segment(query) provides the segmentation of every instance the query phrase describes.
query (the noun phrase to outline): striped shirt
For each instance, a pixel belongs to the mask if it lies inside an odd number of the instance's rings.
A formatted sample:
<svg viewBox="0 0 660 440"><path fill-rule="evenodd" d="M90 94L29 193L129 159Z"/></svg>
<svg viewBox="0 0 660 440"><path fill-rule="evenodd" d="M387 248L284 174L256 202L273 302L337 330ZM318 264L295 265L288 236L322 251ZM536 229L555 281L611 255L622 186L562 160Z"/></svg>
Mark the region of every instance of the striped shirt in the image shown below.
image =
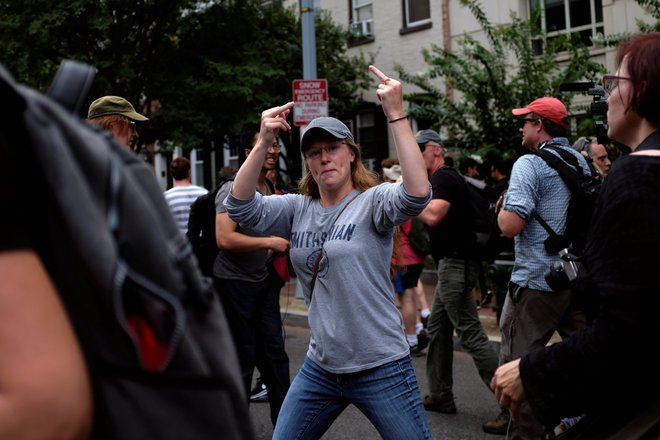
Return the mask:
<svg viewBox="0 0 660 440"><path fill-rule="evenodd" d="M168 190L163 194L175 219L179 227L183 234L186 234L188 226L188 221L191 205L198 197L207 193L208 191L204 188L193 185L188 185L184 186L176 186Z"/></svg>

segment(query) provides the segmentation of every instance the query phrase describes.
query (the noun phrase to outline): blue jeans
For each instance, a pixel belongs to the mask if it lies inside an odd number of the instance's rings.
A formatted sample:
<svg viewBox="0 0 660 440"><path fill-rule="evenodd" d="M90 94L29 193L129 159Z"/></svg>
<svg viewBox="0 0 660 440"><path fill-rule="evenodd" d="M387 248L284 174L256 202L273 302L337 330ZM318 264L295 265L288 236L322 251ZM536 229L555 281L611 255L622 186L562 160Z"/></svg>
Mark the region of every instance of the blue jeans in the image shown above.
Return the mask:
<svg viewBox="0 0 660 440"><path fill-rule="evenodd" d="M310 439L319 439L349 404L353 404L366 416L379 432L383 439L399 440L422 439L432 439L422 402L414 370L409 356L375 368L355 373L341 374L333 374L326 371L310 359L306 358L300 370L294 379L283 403L273 436L273 440Z"/></svg>
<svg viewBox="0 0 660 440"><path fill-rule="evenodd" d="M438 278L432 310L428 322L428 331L430 339L426 365L430 395L435 400L453 400L453 334L455 330L465 351L471 355L482 380L488 388L498 364L498 356L491 346L479 319L475 301L472 295L472 289L476 283L480 268L479 262L452 258L444 258L438 261Z"/></svg>

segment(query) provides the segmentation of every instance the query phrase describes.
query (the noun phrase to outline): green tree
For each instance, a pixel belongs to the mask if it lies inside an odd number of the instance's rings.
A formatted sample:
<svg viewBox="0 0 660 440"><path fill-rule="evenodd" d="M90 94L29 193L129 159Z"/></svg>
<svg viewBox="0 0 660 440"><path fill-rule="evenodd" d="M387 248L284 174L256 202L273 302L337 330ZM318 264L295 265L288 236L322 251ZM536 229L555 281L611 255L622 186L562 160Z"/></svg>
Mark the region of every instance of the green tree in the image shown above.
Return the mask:
<svg viewBox="0 0 660 440"><path fill-rule="evenodd" d="M275 2L265 7L257 0L242 1L225 1L184 17L177 36L177 71L154 81L151 95L159 97L163 105L154 122L165 133L164 137L186 146L204 145L209 142L221 143L229 136L240 134L245 128L258 123L262 110L291 100L292 79L302 78L302 56L301 25L295 10L282 8ZM318 76L329 80L330 114L341 116L349 115L359 103L358 90L368 84L368 62L362 58L350 58L345 55L348 34L333 23L327 14L316 18ZM169 67L161 62L157 70L166 71Z"/></svg>
<svg viewBox="0 0 660 440"><path fill-rule="evenodd" d="M71 58L90 63L99 69L89 99L106 94L120 95L149 109L153 101L161 103L143 138L165 140L164 145L178 145L188 148L222 144L233 139L248 125L258 123L261 110L291 100L291 80L302 77L302 50L300 21L294 10L282 8L281 2L264 3L258 0L72 0L68 2L53 2L45 0L7 0L0 3L0 61L21 82L42 90L47 88L61 60ZM316 18L318 74L329 81L330 112L340 117L350 115L359 103L358 91L368 83L368 59L346 56L348 33L333 23L327 14Z"/></svg>
<svg viewBox="0 0 660 440"><path fill-rule="evenodd" d="M637 19L636 21L639 33L643 33L660 32L660 0L635 0L647 13L649 18L653 18L656 22L641 21L643 20ZM623 40L630 37L633 33L620 33L606 36L600 34L593 38L595 44L608 47L613 47Z"/></svg>
<svg viewBox="0 0 660 440"><path fill-rule="evenodd" d="M541 96L554 96L570 104L570 95L558 92L561 83L595 79L596 74L603 71L603 66L590 60L588 48L579 43L577 36L563 35L550 39L535 27L536 20L522 20L512 14L511 23L496 27L489 21L478 0L461 0L462 5L469 8L487 36L487 46L466 34L458 41L458 50L450 51L436 45L422 51L429 69L421 74L409 74L402 66L397 67L402 79L418 87L420 91L406 95L412 116L431 122L434 128L445 130L448 135L447 146L483 155L493 150L512 158L521 142L517 122L511 115L511 109L522 106ZM437 82L442 77L456 93L458 99L449 99Z"/></svg>

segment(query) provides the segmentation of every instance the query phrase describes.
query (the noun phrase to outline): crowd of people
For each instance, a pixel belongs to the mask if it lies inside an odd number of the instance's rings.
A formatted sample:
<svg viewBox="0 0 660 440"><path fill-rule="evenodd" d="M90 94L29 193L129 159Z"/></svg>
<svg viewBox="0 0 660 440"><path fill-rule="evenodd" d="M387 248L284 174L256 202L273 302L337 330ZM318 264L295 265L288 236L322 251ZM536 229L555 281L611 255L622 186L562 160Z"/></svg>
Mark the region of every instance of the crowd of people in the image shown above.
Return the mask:
<svg viewBox="0 0 660 440"><path fill-rule="evenodd" d="M235 344L248 406L256 367L269 404L274 439L319 439L350 404L363 413L384 439L431 439L426 412L457 413L453 389L454 333L473 360L480 377L502 410L482 430L514 439L571 438L654 438L660 435L660 378L650 357L660 323L654 315L660 300L655 274L660 244L660 84L660 32L631 37L617 51L617 73L602 77L608 100L608 136L632 152L615 158L608 146L591 136L569 143L570 119L564 102L545 95L511 112L519 123L522 145L531 152L511 162L492 160L485 177L473 157L449 158L440 133L428 128L414 134L405 111L402 83L370 65L397 155L382 162L380 176L366 169L361 150L351 130L337 118L315 118L304 130L300 143L304 172L296 193L282 193L268 177L277 167L280 133L290 131L291 102L262 111L260 126L242 137L245 159L235 176L224 182L215 195L217 256L211 273ZM49 438L84 438L90 431L93 404L88 371L66 316L39 256L34 251L29 229L21 222L24 205L6 190L3 207L5 229L13 232L0 241L0 271L5 277L0 293L3 328L31 334L31 341L51 340L25 353L7 331L0 331L0 350L21 354L3 366L7 404L42 414L48 410L28 398L36 389L66 406L67 419L41 427L52 430ZM493 348L480 322L474 293L484 272L483 259L471 227L468 185L476 185L490 201L499 232L513 241L514 264L501 310L499 353ZM572 190L539 152L548 152L603 181L575 282L560 288L548 284L547 271L561 257L549 249L548 229L565 231ZM292 380L279 307L280 292L292 268L303 290L311 335L305 360ZM135 125L149 121L124 98L104 95L89 107L88 121L109 131L118 142L130 148L140 134ZM163 194L184 236L190 204L208 191L191 183L190 160L179 156L169 167L175 185ZM427 306L420 275L430 260L438 274L431 308ZM412 356L426 356L427 391L420 390L412 364ZM24 416L5 423L4 410L0 414L0 434L31 429ZM413 223L422 224L428 234L430 258L412 240ZM11 136L1 135L0 154L10 165L17 155ZM29 316L12 312L17 307L33 310ZM76 399L66 399L67 390L75 390ZM364 320L365 311L379 319ZM548 344L556 333L562 341ZM40 380L30 385L26 375Z"/></svg>

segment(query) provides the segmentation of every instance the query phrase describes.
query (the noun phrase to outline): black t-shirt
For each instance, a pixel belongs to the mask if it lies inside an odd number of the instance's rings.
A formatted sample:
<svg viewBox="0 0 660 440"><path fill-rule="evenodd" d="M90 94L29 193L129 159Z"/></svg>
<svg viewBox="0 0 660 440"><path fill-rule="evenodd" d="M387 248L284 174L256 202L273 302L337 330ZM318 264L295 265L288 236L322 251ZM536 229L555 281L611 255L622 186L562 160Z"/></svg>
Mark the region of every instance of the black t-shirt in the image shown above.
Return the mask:
<svg viewBox="0 0 660 440"><path fill-rule="evenodd" d="M432 248L432 255L436 261L444 257L465 258L471 235L469 225L467 191L465 180L457 171L450 167L444 166L435 172L430 178L433 194L433 199L442 199L450 203L450 207L445 217L438 226L429 228L429 232Z"/></svg>

